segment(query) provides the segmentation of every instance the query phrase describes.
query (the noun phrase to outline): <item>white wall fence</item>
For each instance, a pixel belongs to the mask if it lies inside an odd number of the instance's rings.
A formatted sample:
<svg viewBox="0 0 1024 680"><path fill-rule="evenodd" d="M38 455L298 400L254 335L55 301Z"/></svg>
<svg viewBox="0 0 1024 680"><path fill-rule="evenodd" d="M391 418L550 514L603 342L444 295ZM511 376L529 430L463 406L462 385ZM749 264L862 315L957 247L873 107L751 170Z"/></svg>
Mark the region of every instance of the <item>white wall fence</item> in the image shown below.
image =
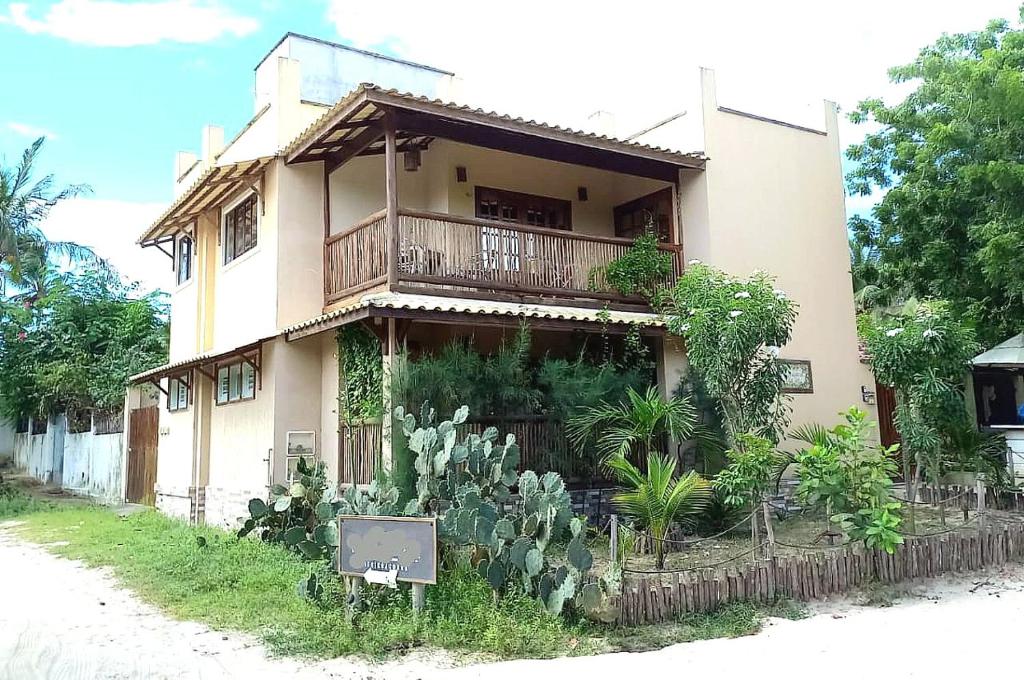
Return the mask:
<svg viewBox="0 0 1024 680"><path fill-rule="evenodd" d="M123 439L123 418L119 413L112 417L97 413L80 416L77 426L72 426L69 432L69 418L62 414L49 417L44 428L41 422L30 423L14 436L14 465L42 482L58 486L77 494L91 497L106 503L119 503L123 501L124 493L125 467Z"/></svg>

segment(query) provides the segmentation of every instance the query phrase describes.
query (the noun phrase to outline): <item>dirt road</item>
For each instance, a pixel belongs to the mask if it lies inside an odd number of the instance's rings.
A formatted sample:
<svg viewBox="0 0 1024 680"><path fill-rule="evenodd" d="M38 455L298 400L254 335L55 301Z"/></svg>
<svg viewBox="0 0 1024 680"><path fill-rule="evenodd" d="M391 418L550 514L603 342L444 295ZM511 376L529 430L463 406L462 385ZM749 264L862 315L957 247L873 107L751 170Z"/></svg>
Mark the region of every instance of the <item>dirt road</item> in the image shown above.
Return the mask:
<svg viewBox="0 0 1024 680"><path fill-rule="evenodd" d="M718 640L679 645L651 652L447 668L444 656L419 657L381 665L345 660L315 663L267 658L261 646L245 636L215 632L200 624L173 620L118 587L106 573L57 557L0 529L0 680L133 678L382 678L409 679L444 678L501 680L559 677L601 678L662 677L754 677L775 672L791 677L864 678L925 678L974 677L1018 667L1016 656L1024 630L1024 569L1018 567L921 584L899 605L887 608L858 607L847 602L816 607L818 614L802 621L773 621L760 635L734 640Z"/></svg>

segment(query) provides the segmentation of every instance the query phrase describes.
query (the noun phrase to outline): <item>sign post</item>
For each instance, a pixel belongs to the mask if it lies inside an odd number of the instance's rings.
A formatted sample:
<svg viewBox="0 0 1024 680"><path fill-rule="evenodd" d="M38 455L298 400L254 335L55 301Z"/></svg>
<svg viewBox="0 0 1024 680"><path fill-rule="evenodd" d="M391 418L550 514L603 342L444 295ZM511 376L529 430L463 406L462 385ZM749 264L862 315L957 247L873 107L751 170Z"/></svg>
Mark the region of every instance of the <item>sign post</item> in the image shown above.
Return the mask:
<svg viewBox="0 0 1024 680"><path fill-rule="evenodd" d="M436 584L437 555L436 517L401 517L344 515L338 517L339 538L338 567L339 574L350 577L350 583L355 584L363 581L395 588L399 582L412 583L413 610L418 614L425 604L425 584ZM349 597L350 605L358 604L359 594Z"/></svg>

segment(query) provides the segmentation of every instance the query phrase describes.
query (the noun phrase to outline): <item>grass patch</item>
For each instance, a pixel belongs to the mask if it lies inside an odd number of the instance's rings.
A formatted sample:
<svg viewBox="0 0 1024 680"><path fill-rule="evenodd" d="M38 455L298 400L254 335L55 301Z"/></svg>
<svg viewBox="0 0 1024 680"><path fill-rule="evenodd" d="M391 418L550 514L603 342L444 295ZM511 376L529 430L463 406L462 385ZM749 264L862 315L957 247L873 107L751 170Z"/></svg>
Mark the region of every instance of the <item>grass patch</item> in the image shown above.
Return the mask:
<svg viewBox="0 0 1024 680"><path fill-rule="evenodd" d="M49 510L53 506L28 494L19 486L7 481L0 481L0 520L9 519L23 515Z"/></svg>
<svg viewBox="0 0 1024 680"><path fill-rule="evenodd" d="M423 646L467 652L486 658L537 658L609 651L640 651L682 642L757 633L767 616L801 617L802 611L786 601L770 608L735 602L712 614L688 615L669 625L624 628L597 625L550 616L531 598L512 594L495 603L490 587L467 564L445 571L438 585L427 588L426 612L414 621L409 590L363 589L370 609L349 622L345 614L343 585L320 564L312 564L281 548L208 527L193 527L150 510L122 517L101 507L56 506L29 498L14 530L28 540L45 544L54 553L95 566L110 567L125 586L178 618L203 622L214 628L247 632L260 638L273 653L324 658L355 654L377 658ZM313 602L298 595L296 585L314 569L320 572L326 591L322 603Z"/></svg>
<svg viewBox="0 0 1024 680"><path fill-rule="evenodd" d="M473 571L465 567L448 573L440 585L427 589L427 612L414 622L408 590L375 592L376 606L350 624L346 621L341 584L329 578L325 604L319 605L297 595L296 584L314 568L324 572L325 566L307 563L280 547L249 539L240 540L219 529L189 526L155 512L144 512L122 517L102 508L63 508L57 511L22 515L23 524L16 529L24 538L41 543L68 542L49 547L57 554L93 565L111 567L119 579L143 598L178 617L204 622L215 628L240 630L258 635L274 653L322 657L359 653L374 657L423 645L485 653L499 657L545 657L581 651L582 628L547 614L530 599L510 596L494 604L489 586Z"/></svg>

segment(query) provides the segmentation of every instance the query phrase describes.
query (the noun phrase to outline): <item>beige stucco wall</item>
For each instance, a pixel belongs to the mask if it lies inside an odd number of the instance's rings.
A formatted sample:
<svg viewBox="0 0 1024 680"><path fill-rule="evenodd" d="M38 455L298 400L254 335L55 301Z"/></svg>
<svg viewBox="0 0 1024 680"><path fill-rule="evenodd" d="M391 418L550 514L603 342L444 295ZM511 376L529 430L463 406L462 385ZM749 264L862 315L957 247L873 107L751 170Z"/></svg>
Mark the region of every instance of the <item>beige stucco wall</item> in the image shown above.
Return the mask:
<svg viewBox="0 0 1024 680"><path fill-rule="evenodd" d="M287 166L279 159L276 171L278 204L277 208L278 232L277 274L278 288L276 300L277 308L277 327L282 328L316 316L322 311L324 290L323 273L323 168L321 163L310 163Z"/></svg>
<svg viewBox="0 0 1024 680"><path fill-rule="evenodd" d="M718 110L713 73L703 72L705 153L710 157L705 174L685 178L681 190L686 258L698 258L738 275L746 275L759 268L776 275L778 286L800 305L792 341L782 351L783 358L811 360L814 394L794 394L792 421L794 425L810 422L837 423L837 413L853 405L868 410L871 418L876 419L875 408L862 402L860 385L874 386L858 359L853 297L850 280L845 207L835 104L825 103L825 135Z"/></svg>
<svg viewBox="0 0 1024 680"><path fill-rule="evenodd" d="M339 407L338 403L339 387L338 358L336 338L334 332L328 332L315 336L320 340L321 366L321 397L320 430L321 434L320 445L321 459L326 463L329 479L338 479L338 430Z"/></svg>
<svg viewBox="0 0 1024 680"><path fill-rule="evenodd" d="M318 452L322 446L321 429L321 337L313 336L289 343L277 339L274 344L274 368L275 374L273 396L275 402L274 411L274 479L279 482L286 479L287 431L314 431Z"/></svg>

